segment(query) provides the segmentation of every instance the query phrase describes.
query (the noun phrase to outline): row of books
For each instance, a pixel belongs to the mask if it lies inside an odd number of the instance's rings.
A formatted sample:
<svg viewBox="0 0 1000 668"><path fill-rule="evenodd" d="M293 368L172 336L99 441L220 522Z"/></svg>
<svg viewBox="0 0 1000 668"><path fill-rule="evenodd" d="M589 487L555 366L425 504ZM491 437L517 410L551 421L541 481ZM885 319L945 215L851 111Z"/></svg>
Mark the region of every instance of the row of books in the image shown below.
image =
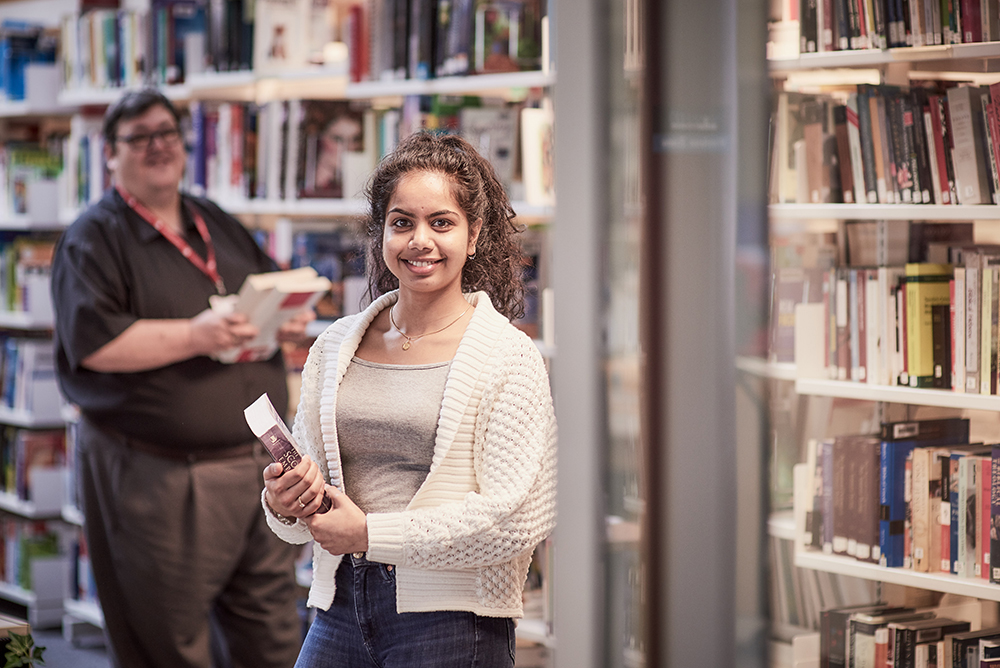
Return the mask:
<svg viewBox="0 0 1000 668"><path fill-rule="evenodd" d="M32 565L36 560L60 558L64 555L62 535L53 522L45 521L27 521L6 515L0 517L0 530L4 539L0 542L0 571L5 582L32 591L41 583L34 582Z"/></svg>
<svg viewBox="0 0 1000 668"><path fill-rule="evenodd" d="M66 471L67 459L65 429L36 430L7 426L0 429L0 459L2 491L15 496L24 501L38 502L39 507L53 508L54 504L48 502L54 498L62 501L62 481L58 475L47 475L39 482L37 473L44 470L57 473Z"/></svg>
<svg viewBox="0 0 1000 668"><path fill-rule="evenodd" d="M824 52L855 49L879 49L984 42L1000 40L1000 7L989 0L869 0L862 2L851 0L799 0L799 48L801 53Z"/></svg>
<svg viewBox="0 0 1000 668"><path fill-rule="evenodd" d="M350 76L353 81L400 79L541 69L543 20L548 4L539 0L516 0L500 3L475 0L368 0L344 3L331 0L155 0L148 9L103 6L90 8L85 1L80 12L62 17L60 36L64 84L69 89L181 83L188 74L212 71L252 70L263 75L344 61L345 46Z"/></svg>
<svg viewBox="0 0 1000 668"><path fill-rule="evenodd" d="M79 527L75 533L69 549L70 555L70 598L85 603L99 605L99 600L84 530Z"/></svg>
<svg viewBox="0 0 1000 668"><path fill-rule="evenodd" d="M1000 627L992 626L973 628L971 621L938 615L938 610L880 603L870 603L829 609L822 612L820 631L820 665L829 668L938 668L986 668L1000 665Z"/></svg>
<svg viewBox="0 0 1000 668"><path fill-rule="evenodd" d="M32 214L36 204L31 191L34 184L41 182L52 181L58 178L63 167L62 144L58 134L44 142L30 142L10 141L0 144L0 219L9 219L15 216Z"/></svg>
<svg viewBox="0 0 1000 668"><path fill-rule="evenodd" d="M929 242L923 256L932 261L876 266L831 266L831 254L823 255L824 261L807 266L777 266L773 273L771 306L772 316L769 357L775 362L794 361L795 328L810 326L796 321L797 306L804 302L818 305L816 335L822 343L822 365L828 378L872 384L949 389L956 392L994 395L998 393L1000 338L1000 246L974 243L970 241ZM876 227L880 236L905 239L893 245L900 258L906 258L907 229L940 228L952 230L954 239L963 236L964 225L882 221L853 223L870 235ZM855 238L848 223L847 239ZM966 235L971 239L971 226Z"/></svg>
<svg viewBox="0 0 1000 668"><path fill-rule="evenodd" d="M63 403L56 376L54 348L51 339L44 337L28 337L7 334L0 336L0 405L9 410L32 416L35 420L57 423L61 421Z"/></svg>
<svg viewBox="0 0 1000 668"><path fill-rule="evenodd" d="M949 204L983 204L1000 202L1000 173L997 158L1000 145L1000 87L933 82L922 85L914 82L910 88L861 84L844 99L787 92L778 94L775 113L770 196L773 202L811 202Z"/></svg>
<svg viewBox="0 0 1000 668"><path fill-rule="evenodd" d="M185 188L225 203L247 199L346 198L358 197L378 158L394 148L399 138L423 128L463 134L489 159L514 199L525 199L534 204L554 203L551 163L551 113L549 108L483 104L478 98L435 96L406 96L401 108L377 110L344 101L298 100L269 102L264 104L227 102L219 103L193 102L183 122L190 147ZM98 200L109 182L103 159L104 142L98 118L75 116L62 151L70 168L60 192L71 198L65 208L76 209Z"/></svg>
<svg viewBox="0 0 1000 668"><path fill-rule="evenodd" d="M944 418L882 424L878 434L847 435L809 443L807 469L811 476L811 498L805 500L805 543L824 552L842 555L892 568L906 568L917 572L948 573L962 577L1000 583L1000 501L1000 463L1000 446L969 442L969 421L964 418Z"/></svg>
<svg viewBox="0 0 1000 668"><path fill-rule="evenodd" d="M43 27L37 23L5 19L0 24L0 100L23 100L25 96L25 69L31 63L52 63L56 61L57 40L45 31Z"/></svg>

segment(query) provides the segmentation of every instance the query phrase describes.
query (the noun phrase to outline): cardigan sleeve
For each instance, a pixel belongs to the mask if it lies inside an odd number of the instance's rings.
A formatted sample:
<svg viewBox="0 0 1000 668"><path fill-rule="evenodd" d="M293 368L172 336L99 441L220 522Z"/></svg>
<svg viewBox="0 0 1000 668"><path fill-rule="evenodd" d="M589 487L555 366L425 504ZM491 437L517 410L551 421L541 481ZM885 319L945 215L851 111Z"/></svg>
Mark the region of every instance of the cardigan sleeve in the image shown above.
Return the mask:
<svg viewBox="0 0 1000 668"><path fill-rule="evenodd" d="M507 562L530 551L555 528L556 427L547 374L543 360L532 342L524 336L506 337L502 348L507 351L492 364L492 377L485 387L476 420L474 450L478 491L468 492L461 501L398 512L368 514L369 558L375 561L425 569L464 569Z"/></svg>
<svg viewBox="0 0 1000 668"><path fill-rule="evenodd" d="M323 363L323 349L326 336L320 336L311 348L302 373L302 385L299 402L293 427L293 436L303 452L319 464L327 481L326 463L319 423L319 403L321 371ZM291 524L282 521L267 504L262 492L262 504L268 525L279 538L294 545L308 542L312 537L306 524L298 520Z"/></svg>

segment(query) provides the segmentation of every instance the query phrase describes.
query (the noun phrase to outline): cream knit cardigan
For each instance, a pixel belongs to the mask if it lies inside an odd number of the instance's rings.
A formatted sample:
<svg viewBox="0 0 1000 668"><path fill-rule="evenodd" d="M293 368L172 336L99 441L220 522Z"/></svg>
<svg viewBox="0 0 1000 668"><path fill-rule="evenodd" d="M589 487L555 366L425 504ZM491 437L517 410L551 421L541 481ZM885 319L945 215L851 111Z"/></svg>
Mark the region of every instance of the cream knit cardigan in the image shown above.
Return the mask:
<svg viewBox="0 0 1000 668"><path fill-rule="evenodd" d="M487 294L481 292L464 295L476 309L457 350L448 375L438 421L430 472L404 511L368 514L368 560L396 565L398 612L458 610L494 617L522 617L522 589L534 547L553 530L555 518L556 461L556 428L546 369L535 344L494 308ZM336 320L314 343L302 374L302 390L293 432L302 449L320 466L330 484L344 490L336 427L335 407L338 387L365 331L377 314L397 301L398 292L385 293L361 314ZM313 580L307 605L327 610L334 600L336 571L341 559L314 545ZM312 539L305 523L283 524L264 503L268 524L283 541L300 544Z"/></svg>

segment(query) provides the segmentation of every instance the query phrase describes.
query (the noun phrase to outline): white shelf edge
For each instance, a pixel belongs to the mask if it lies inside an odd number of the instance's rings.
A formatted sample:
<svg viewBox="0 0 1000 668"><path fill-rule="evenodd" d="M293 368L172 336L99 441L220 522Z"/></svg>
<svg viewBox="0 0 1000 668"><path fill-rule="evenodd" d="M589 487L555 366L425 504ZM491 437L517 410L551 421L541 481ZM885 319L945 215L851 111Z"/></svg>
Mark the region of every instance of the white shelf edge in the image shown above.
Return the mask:
<svg viewBox="0 0 1000 668"><path fill-rule="evenodd" d="M62 519L62 509L58 508L47 511L39 511L35 503L21 499L15 494L4 491L0 491L0 511L17 515L22 518L34 520Z"/></svg>
<svg viewBox="0 0 1000 668"><path fill-rule="evenodd" d="M796 538L794 514L792 510L785 510L772 512L768 519L768 535L775 538L794 541Z"/></svg>
<svg viewBox="0 0 1000 668"><path fill-rule="evenodd" d="M225 210L234 215L268 215L300 217L305 216L324 217L359 216L364 214L367 206L366 200L356 199L309 198L280 200L276 199L245 199L211 198Z"/></svg>
<svg viewBox="0 0 1000 668"><path fill-rule="evenodd" d="M794 363L786 363L770 362L763 358L748 356L736 356L736 365L737 369L748 374L761 377L784 380L796 380L796 367Z"/></svg>
<svg viewBox="0 0 1000 668"><path fill-rule="evenodd" d="M38 598L34 592L4 581L0 581L0 598L30 607L35 606L38 602Z"/></svg>
<svg viewBox="0 0 1000 668"><path fill-rule="evenodd" d="M229 198L208 196L226 211L234 215L267 215L297 217L357 217L364 216L369 208L367 200L359 198L317 198L283 199ZM510 204L519 218L529 220L550 220L554 215L554 206L539 205L521 201L515 201Z"/></svg>
<svg viewBox="0 0 1000 668"><path fill-rule="evenodd" d="M65 426L65 415L38 417L27 411L21 410L17 410L2 406L0 406L0 425L8 425L20 427L39 429L52 428L59 428Z"/></svg>
<svg viewBox="0 0 1000 668"><path fill-rule="evenodd" d="M75 506L67 504L63 506L61 513L61 517L63 521L69 524L80 527L84 526L84 517L82 511Z"/></svg>
<svg viewBox="0 0 1000 668"><path fill-rule="evenodd" d="M45 330L52 329L55 323L50 319L40 319L34 316L30 313L0 310L0 328L22 329L33 330Z"/></svg>
<svg viewBox="0 0 1000 668"><path fill-rule="evenodd" d="M768 208L770 219L779 221L812 219L865 220L926 220L960 222L979 220L1000 220L1000 206L994 205L872 204L804 204L788 203L786 204L771 204Z"/></svg>
<svg viewBox="0 0 1000 668"><path fill-rule="evenodd" d="M103 612L98 604L87 601L81 601L77 599L67 598L63 600L64 612L78 621L82 621L93 625L97 627L103 628L104 624Z"/></svg>
<svg viewBox="0 0 1000 668"><path fill-rule="evenodd" d="M1000 396L960 393L944 390L875 385L857 382L820 379L800 379L796 380L796 393L801 394L831 397L948 408L991 411L995 412L1000 411Z"/></svg>
<svg viewBox="0 0 1000 668"><path fill-rule="evenodd" d="M886 583L894 584L995 601L1000 601L1000 585L990 584L987 580L962 578L954 575L929 573L921 573L899 568L887 568L871 563L859 562L849 557L830 555L808 550L795 552L795 563L797 567L833 573Z"/></svg>
<svg viewBox="0 0 1000 668"><path fill-rule="evenodd" d="M555 82L555 73L540 71L520 72L458 76L448 76L422 80L407 79L401 80L355 82L346 84L345 96L349 99L358 99L412 95L449 94L472 94L506 90L551 87Z"/></svg>
<svg viewBox="0 0 1000 668"><path fill-rule="evenodd" d="M549 632L547 623L543 620L539 619L522 618L517 621L515 633L518 638L543 645L550 648L555 648L555 638Z"/></svg>
<svg viewBox="0 0 1000 668"><path fill-rule="evenodd" d="M771 59L767 62L771 73L842 67L875 67L895 62L947 61L957 59L968 59L1000 57L1000 42L982 42L969 44L916 47L902 47L885 50L871 49L863 49L801 54L796 58Z"/></svg>
<svg viewBox="0 0 1000 668"><path fill-rule="evenodd" d="M35 220L26 214L7 214L0 217L0 230L21 231L44 231L61 230L66 226L63 220L52 221L44 220Z"/></svg>
<svg viewBox="0 0 1000 668"><path fill-rule="evenodd" d="M77 107L92 105L97 106L109 105L117 101L122 94L129 90L136 90L146 87L142 84L104 88L97 88L75 87L62 89L57 95L57 103L62 106ZM169 99L173 101L182 101L191 99L192 89L186 84L157 86L159 90Z"/></svg>
<svg viewBox="0 0 1000 668"><path fill-rule="evenodd" d="M513 90L552 87L557 77L552 72L534 71L442 77L424 80L403 80L352 82L346 81L346 72L340 67L328 68L308 68L286 72L256 73L249 70L191 75L185 84L159 87L167 97L176 101L234 96L253 99L259 97L282 98L281 87L288 87L289 98L308 98L296 84L311 84L324 79L343 81L342 91L338 89L332 95L346 99L361 99L410 95L500 93ZM56 99L60 106L73 108L89 105L105 105L113 103L124 91L133 87L102 88L70 88L60 91ZM276 89L278 94L274 95L269 89ZM319 97L330 97L326 94Z"/></svg>
<svg viewBox="0 0 1000 668"><path fill-rule="evenodd" d="M65 116L70 115L76 111L76 107L63 105L45 106L34 105L27 101L11 101L0 101L0 117L9 118L37 116Z"/></svg>

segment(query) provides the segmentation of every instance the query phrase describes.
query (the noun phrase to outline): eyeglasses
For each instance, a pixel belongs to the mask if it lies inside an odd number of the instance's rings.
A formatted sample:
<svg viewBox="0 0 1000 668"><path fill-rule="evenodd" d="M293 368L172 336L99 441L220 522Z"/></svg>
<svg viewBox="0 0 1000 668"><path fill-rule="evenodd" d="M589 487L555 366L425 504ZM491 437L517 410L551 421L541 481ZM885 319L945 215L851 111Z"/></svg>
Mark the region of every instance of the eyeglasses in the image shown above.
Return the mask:
<svg viewBox="0 0 1000 668"><path fill-rule="evenodd" d="M174 146L180 139L180 130L176 127L172 127L159 130L149 133L137 133L120 137L116 139L125 143L133 150L142 151L148 150L154 140L159 139L164 146Z"/></svg>

